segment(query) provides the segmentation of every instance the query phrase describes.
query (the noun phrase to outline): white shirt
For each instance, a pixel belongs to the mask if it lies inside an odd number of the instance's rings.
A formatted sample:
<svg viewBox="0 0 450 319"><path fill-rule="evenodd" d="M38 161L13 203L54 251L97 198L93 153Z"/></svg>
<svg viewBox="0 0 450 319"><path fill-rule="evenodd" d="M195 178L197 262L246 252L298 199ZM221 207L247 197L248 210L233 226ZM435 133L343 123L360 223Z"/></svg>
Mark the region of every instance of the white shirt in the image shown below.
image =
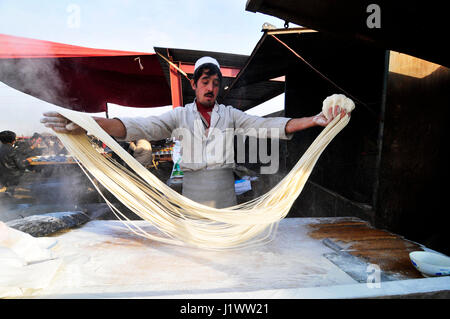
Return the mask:
<svg viewBox="0 0 450 319"><path fill-rule="evenodd" d="M173 137L181 140L182 150L182 159L179 167L184 171L194 171L204 169L234 168L234 134L264 138L292 139L292 134L286 134L285 127L290 118L278 117L266 118L247 114L230 106L220 105L216 102L211 115L210 127L206 129L195 102L182 107L177 107L161 115L137 118L119 117L126 129L126 137L122 140L129 141L144 139L152 141Z"/></svg>

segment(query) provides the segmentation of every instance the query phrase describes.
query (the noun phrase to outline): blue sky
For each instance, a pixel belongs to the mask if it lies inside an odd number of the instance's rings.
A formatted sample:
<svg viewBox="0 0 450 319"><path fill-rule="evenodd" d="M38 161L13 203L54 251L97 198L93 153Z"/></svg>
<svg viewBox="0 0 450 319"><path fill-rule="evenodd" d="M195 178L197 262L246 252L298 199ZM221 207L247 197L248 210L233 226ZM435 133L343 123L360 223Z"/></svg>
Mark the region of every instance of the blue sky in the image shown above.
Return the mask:
<svg viewBox="0 0 450 319"><path fill-rule="evenodd" d="M284 21L271 16L245 11L246 0L229 0L225 1L209 0L146 0L78 0L73 1L57 0L24 1L10 0L0 0L0 33L97 48L147 52L154 52L153 47L157 46L222 52L249 55L262 35L261 27L264 22L268 22L280 28L283 27ZM57 108L13 89L0 82L0 130L9 129L25 135L46 130L38 121L43 111ZM280 96L260 107L278 109L283 106L283 96ZM111 107L111 116L120 115L123 108ZM150 112L162 112L158 110L145 110L146 115ZM142 115L143 111L133 110L136 115Z"/></svg>

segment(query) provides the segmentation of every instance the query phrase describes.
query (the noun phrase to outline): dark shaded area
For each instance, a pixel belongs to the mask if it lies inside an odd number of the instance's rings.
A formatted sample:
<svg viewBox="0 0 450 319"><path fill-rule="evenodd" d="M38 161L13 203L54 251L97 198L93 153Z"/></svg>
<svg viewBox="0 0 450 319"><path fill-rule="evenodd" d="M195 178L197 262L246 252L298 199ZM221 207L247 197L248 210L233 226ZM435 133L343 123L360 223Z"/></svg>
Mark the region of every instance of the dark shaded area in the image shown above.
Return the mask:
<svg viewBox="0 0 450 319"><path fill-rule="evenodd" d="M286 75L285 100L285 117L312 116L321 111L323 99L338 92L344 94L355 100L356 107L349 124L330 144L322 154L302 192L287 217L326 217L355 216L368 221L376 227L391 231L449 255L449 235L444 228L448 219L445 212L445 185L449 172L445 154L448 138L446 126L450 102L448 69L414 57L374 47L366 42L343 38L335 35L300 28L285 30L266 30L255 48L246 66L232 84L232 88L243 88L275 76ZM320 132L322 128L311 128L295 134L292 140L281 146L281 156L285 156L285 169L280 164L280 171L272 177L265 177L261 180L271 186L288 172L304 153ZM271 35L276 36L322 73L317 72L277 41Z"/></svg>
<svg viewBox="0 0 450 319"><path fill-rule="evenodd" d="M351 87L351 92L366 101L378 100L378 104L370 104L377 117L365 111L365 107L358 104L350 123L328 147L319 159L306 187L291 210L302 216L356 216L372 222L378 227L388 229L448 255L450 238L444 228L446 217L443 201L446 192L442 185L449 175L449 168L445 156L448 138L446 127L450 97L445 89L449 83L449 70L442 67L426 78L417 78L388 72L383 54L367 56L366 65L358 66L356 62L339 64L335 58L336 72L345 64L345 74L341 82L350 81L344 87ZM287 76L286 93L286 115L296 117L309 115L319 106L311 107L331 93L332 88L310 71L301 68ZM297 134L288 146L288 160L293 166L318 134L321 129L311 129ZM362 84L371 90L371 97L358 89L358 84ZM355 76L351 73L353 68L365 71L366 75ZM326 63L321 69L326 69ZM383 97L386 101L383 107ZM385 81L383 73L387 75Z"/></svg>
<svg viewBox="0 0 450 319"><path fill-rule="evenodd" d="M345 1L327 0L318 1L312 0L247 0L246 11L257 12L274 16L289 22L341 37L344 41L353 40L359 40L375 48L393 50L408 54L446 66L450 66L450 54L449 47L442 44L443 39L447 38L448 25L447 21L448 5L445 1L396 0L398 1L384 0L375 1L367 0L349 0ZM379 5L379 10L381 23L380 28L368 28L367 20L374 11L367 7L371 4Z"/></svg>
<svg viewBox="0 0 450 319"><path fill-rule="evenodd" d="M447 189L445 185L450 175L450 169L448 165L448 142L449 138L448 125L450 98L448 91L450 83L450 71L444 67L440 67L432 73L422 78L390 72L387 84L385 117L379 175L379 187L376 200L377 212L377 224L391 229L401 234L407 234L410 238L447 254L450 253L450 237L446 229L449 221L446 205Z"/></svg>
<svg viewBox="0 0 450 319"><path fill-rule="evenodd" d="M382 99L385 52L381 50L375 51L355 43L340 44L336 39L311 34L310 38L301 37L301 41L291 36L286 38L293 49L302 52L302 56L313 64L320 67L321 72L339 83L345 90L358 98L363 104L356 102L356 109L352 114L352 119L348 126L334 139L320 157L308 181L310 181L294 205L292 212L308 215L311 207L330 216L336 216L336 212L345 205L342 200L336 200L335 193L353 202L357 215L373 221L373 214L366 206L371 206L375 187L378 150L379 117ZM291 66L286 76L286 117L301 117L316 115L322 108L321 102L328 96L337 93L343 93L298 59ZM287 164L290 170L323 129L318 127L295 133L294 138L287 144L288 157ZM360 206L365 208L360 211ZM349 213L346 208L345 213Z"/></svg>

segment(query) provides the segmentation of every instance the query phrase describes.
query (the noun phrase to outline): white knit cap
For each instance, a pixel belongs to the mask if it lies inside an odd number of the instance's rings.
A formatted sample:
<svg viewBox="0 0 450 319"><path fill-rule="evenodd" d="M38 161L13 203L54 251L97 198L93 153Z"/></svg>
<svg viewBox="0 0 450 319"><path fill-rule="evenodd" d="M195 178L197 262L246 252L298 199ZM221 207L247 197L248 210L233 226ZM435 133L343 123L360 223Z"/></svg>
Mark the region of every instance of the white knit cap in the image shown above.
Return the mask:
<svg viewBox="0 0 450 319"><path fill-rule="evenodd" d="M194 73L196 69L202 65L208 63L210 63L215 64L220 70L220 66L217 60L211 57L207 56L206 56L197 60L195 64L194 71Z"/></svg>

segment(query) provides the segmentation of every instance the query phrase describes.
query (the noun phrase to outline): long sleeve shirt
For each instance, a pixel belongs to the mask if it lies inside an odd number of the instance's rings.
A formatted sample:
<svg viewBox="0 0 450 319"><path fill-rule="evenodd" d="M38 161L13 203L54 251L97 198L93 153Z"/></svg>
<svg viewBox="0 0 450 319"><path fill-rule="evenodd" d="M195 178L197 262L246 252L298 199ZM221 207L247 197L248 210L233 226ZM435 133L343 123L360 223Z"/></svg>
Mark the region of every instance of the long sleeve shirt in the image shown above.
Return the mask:
<svg viewBox="0 0 450 319"><path fill-rule="evenodd" d="M121 117L117 118L124 124L126 131L125 142L142 139L157 140L173 137L181 141L182 151L182 159L179 167L184 171L194 171L204 169L234 168L234 134L262 138L271 138L288 139L292 138L292 134L286 134L285 127L290 118L279 117L267 118L250 115L232 107L216 103L212 111L209 129L204 124L199 113L195 101L183 107L178 107L161 115L137 118Z"/></svg>

